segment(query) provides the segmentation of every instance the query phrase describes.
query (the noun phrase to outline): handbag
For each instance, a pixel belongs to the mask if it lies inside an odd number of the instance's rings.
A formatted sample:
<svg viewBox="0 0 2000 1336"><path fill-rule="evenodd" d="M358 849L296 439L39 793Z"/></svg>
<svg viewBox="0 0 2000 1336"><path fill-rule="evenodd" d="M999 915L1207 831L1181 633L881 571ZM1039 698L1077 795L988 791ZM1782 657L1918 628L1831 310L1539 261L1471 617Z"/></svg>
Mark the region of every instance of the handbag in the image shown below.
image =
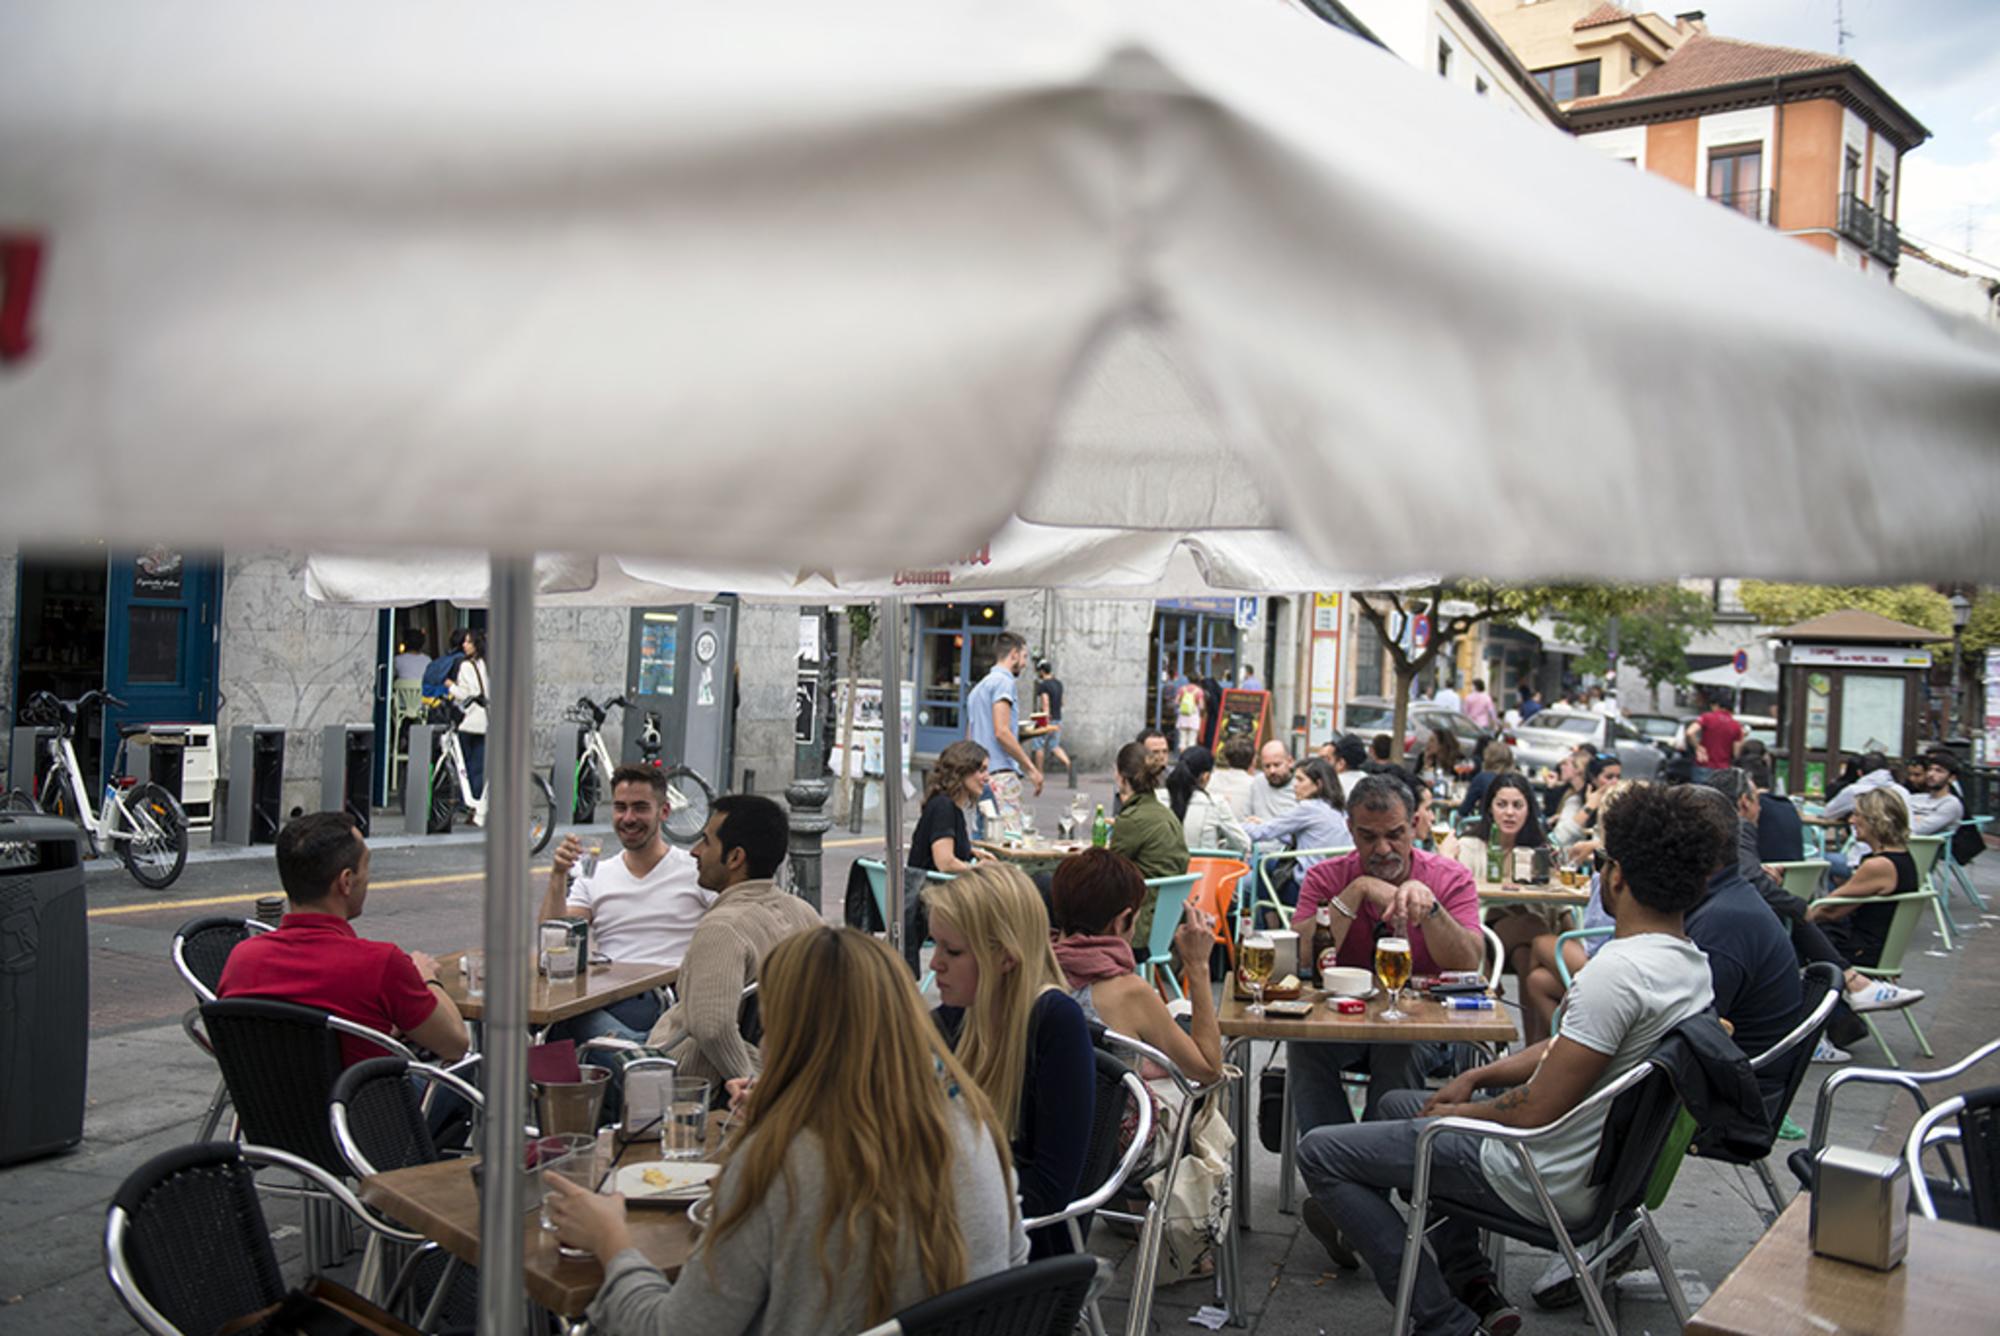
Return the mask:
<svg viewBox="0 0 2000 1336"><path fill-rule="evenodd" d="M1259 1142L1267 1152L1278 1153L1282 1150L1282 1133L1286 1075L1286 1068L1273 1062L1268 1064L1260 1075L1257 1120Z"/></svg>
<svg viewBox="0 0 2000 1336"><path fill-rule="evenodd" d="M1204 1261L1213 1251L1225 1229L1234 1228L1231 1209L1231 1157L1236 1140L1224 1110L1226 1099L1212 1095L1194 1111L1185 1150L1176 1170L1171 1191L1159 1206L1163 1213L1162 1244L1156 1280L1162 1284L1206 1273Z"/></svg>
<svg viewBox="0 0 2000 1336"><path fill-rule="evenodd" d="M1950 849L1952 857L1959 865L1967 864L1984 852L1986 847L1984 835L1980 828L1969 822L1961 822L1954 831L1951 837Z"/></svg>

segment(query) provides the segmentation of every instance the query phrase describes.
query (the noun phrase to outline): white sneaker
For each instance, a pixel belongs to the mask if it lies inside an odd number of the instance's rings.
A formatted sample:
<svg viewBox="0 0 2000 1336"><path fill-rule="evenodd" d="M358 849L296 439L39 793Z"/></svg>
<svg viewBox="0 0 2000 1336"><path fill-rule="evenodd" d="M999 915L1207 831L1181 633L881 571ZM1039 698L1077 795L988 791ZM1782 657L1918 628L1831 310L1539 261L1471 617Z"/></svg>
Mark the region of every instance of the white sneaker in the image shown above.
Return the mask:
<svg viewBox="0 0 2000 1336"><path fill-rule="evenodd" d="M1861 1012L1896 1009L1914 1004L1925 996L1922 990L1904 987L1884 981L1871 981L1863 989L1846 993L1846 1002L1852 1011Z"/></svg>
<svg viewBox="0 0 2000 1336"><path fill-rule="evenodd" d="M1835 1046L1822 1036L1817 1044L1810 1061L1816 1063L1840 1064L1851 1061L1853 1057L1850 1053Z"/></svg>

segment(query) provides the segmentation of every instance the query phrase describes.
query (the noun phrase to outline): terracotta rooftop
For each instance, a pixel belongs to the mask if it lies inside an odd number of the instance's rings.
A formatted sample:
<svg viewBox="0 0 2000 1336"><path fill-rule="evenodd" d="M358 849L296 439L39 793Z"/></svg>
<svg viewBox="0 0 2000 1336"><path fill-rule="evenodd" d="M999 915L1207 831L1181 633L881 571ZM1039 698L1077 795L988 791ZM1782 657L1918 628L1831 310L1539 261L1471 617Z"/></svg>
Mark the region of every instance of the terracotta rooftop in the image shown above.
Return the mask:
<svg viewBox="0 0 2000 1336"><path fill-rule="evenodd" d="M1591 107L1725 86L1759 79L1855 66L1846 58L1793 48L1728 39L1704 33L1691 36L1666 60L1620 93L1582 100L1575 107ZM1598 14L1613 7L1608 4L1585 20L1595 20Z"/></svg>
<svg viewBox="0 0 2000 1336"><path fill-rule="evenodd" d="M1633 12L1611 3L1603 3L1573 24L1573 31L1625 21L1637 17Z"/></svg>
<svg viewBox="0 0 2000 1336"><path fill-rule="evenodd" d="M1893 620L1875 613L1854 609L1848 609L1816 617L1772 632L1773 638L1798 641L1871 642L1908 644L1950 640L1950 636Z"/></svg>

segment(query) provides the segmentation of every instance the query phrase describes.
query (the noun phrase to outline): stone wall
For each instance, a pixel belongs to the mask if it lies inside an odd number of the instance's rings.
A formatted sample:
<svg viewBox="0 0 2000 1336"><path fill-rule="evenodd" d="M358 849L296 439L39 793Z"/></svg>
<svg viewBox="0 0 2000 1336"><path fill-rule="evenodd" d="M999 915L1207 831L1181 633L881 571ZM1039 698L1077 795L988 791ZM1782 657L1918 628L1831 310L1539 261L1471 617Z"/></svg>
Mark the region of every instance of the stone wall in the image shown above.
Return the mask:
<svg viewBox="0 0 2000 1336"><path fill-rule="evenodd" d="M585 694L600 704L625 692L631 613L626 608L545 608L537 608L534 651L535 684L532 705L534 766L546 769L553 761L556 731L563 711ZM622 755L623 711L611 711L604 726L604 737L615 761Z"/></svg>
<svg viewBox="0 0 2000 1336"><path fill-rule="evenodd" d="M739 603L736 628L737 686L733 769L727 787L746 792L745 772L754 772L756 792L779 796L794 777L795 689L801 608L795 605Z"/></svg>

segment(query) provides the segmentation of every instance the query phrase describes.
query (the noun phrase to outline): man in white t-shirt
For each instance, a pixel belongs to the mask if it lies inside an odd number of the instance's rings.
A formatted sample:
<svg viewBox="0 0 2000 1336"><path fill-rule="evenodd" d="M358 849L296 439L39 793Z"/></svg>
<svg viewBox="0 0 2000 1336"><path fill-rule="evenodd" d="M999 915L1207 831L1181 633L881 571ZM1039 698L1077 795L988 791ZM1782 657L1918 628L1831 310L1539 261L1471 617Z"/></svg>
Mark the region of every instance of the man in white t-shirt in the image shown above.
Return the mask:
<svg viewBox="0 0 2000 1336"><path fill-rule="evenodd" d="M1689 787L1638 786L1605 810L1602 902L1616 922L1616 935L1574 979L1559 1035L1456 1078L1436 1092L1394 1091L1380 1100L1381 1121L1316 1129L1301 1139L1297 1159L1312 1195L1301 1214L1322 1241L1332 1232L1367 1260L1385 1297L1394 1300L1407 1228L1390 1194L1412 1189L1417 1134L1431 1117L1462 1116L1525 1129L1550 1124L1642 1061L1672 1028L1712 1007L1708 959L1684 934L1684 913L1703 899L1710 871L1728 856L1727 833L1702 805L1709 800ZM1473 1224L1434 1213L1428 1251L1419 1264L1412 1308L1413 1329L1421 1336L1451 1336L1518 1327L1520 1314L1501 1295ZM1433 1144L1431 1195L1493 1212L1540 1221L1536 1195L1506 1142L1445 1133ZM1601 1141L1603 1115L1582 1119L1531 1148L1535 1166L1566 1223L1588 1216L1596 1202L1590 1175ZM1471 1098L1483 1088L1503 1091L1490 1101Z"/></svg>
<svg viewBox="0 0 2000 1336"><path fill-rule="evenodd" d="M579 915L591 921L591 952L612 959L678 967L701 917L716 895L699 887L693 856L666 843L661 828L667 812L665 777L654 767L629 765L614 770L611 784L614 829L621 847L619 855L599 858L592 874L569 877L583 858L583 845L572 833L558 845L541 911L542 920ZM586 1014L551 1029L555 1037L582 1040L607 1034L641 1043L663 1011L660 996L649 992Z"/></svg>

